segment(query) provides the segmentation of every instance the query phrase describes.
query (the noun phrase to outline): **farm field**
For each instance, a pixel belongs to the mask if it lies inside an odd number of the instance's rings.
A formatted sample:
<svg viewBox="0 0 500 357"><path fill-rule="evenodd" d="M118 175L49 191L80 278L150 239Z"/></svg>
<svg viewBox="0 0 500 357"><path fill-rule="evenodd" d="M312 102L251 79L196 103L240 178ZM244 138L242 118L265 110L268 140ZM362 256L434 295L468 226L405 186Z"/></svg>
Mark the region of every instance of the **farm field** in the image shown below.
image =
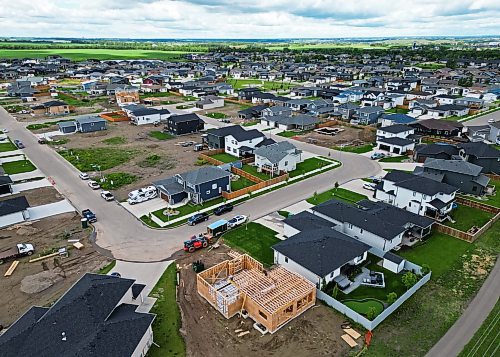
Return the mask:
<svg viewBox="0 0 500 357"><path fill-rule="evenodd" d="M44 58L51 55L59 55L74 61L82 61L90 59L106 60L121 59L154 59L174 61L177 60L181 60L183 55L187 53L182 51L164 51L142 50L137 50L93 49L51 49L29 50L13 50L0 48L0 58Z"/></svg>

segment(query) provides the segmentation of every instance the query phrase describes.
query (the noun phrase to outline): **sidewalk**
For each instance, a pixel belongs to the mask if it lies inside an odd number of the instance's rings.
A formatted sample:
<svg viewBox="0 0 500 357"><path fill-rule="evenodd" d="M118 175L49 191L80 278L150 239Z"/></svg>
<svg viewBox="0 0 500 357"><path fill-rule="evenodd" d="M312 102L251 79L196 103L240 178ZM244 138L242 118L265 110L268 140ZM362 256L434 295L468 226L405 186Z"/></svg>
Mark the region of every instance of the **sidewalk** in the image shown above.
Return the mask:
<svg viewBox="0 0 500 357"><path fill-rule="evenodd" d="M14 194L17 193L28 190L35 189L35 188L48 187L52 186L50 182L46 179L44 177L44 179L33 181L28 182L24 183L14 184L11 186Z"/></svg>

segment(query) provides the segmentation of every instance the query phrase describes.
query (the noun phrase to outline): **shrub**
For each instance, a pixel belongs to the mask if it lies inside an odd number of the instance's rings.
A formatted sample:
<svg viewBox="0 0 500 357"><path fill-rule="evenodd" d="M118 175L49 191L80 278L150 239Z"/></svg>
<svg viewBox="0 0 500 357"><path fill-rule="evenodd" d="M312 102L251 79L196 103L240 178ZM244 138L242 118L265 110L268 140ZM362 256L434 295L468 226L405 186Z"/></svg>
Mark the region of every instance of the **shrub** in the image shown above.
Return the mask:
<svg viewBox="0 0 500 357"><path fill-rule="evenodd" d="M387 295L387 303L389 304L393 304L397 299L397 294L394 292L392 292Z"/></svg>
<svg viewBox="0 0 500 357"><path fill-rule="evenodd" d="M372 320L377 316L377 311L375 307L371 306L368 310L366 314L367 319Z"/></svg>
<svg viewBox="0 0 500 357"><path fill-rule="evenodd" d="M430 268L429 265L425 264L422 264L421 271L422 275L426 275L430 272Z"/></svg>
<svg viewBox="0 0 500 357"><path fill-rule="evenodd" d="M402 279L401 279L404 286L408 289L409 289L416 284L418 280L416 275L412 272L406 272L402 277Z"/></svg>

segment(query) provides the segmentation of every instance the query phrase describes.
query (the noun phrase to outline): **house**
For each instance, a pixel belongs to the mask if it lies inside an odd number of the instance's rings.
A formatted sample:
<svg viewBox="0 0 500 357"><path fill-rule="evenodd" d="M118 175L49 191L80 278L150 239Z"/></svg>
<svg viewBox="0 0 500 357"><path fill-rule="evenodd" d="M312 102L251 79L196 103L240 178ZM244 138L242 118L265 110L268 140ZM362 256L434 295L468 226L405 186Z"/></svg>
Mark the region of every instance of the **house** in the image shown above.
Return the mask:
<svg viewBox="0 0 500 357"><path fill-rule="evenodd" d="M459 155L466 161L479 166L483 168L483 173L500 174L500 151L492 146L481 142L477 143L466 143L458 144L457 147L459 150Z"/></svg>
<svg viewBox="0 0 500 357"><path fill-rule="evenodd" d="M488 136L488 140L493 143L499 145L500 145L500 121L495 121L497 122L490 123L488 124L490 128Z"/></svg>
<svg viewBox="0 0 500 357"><path fill-rule="evenodd" d="M107 130L107 121L99 116L86 116L84 117L79 117L75 119L77 130L82 133L94 132L98 131Z"/></svg>
<svg viewBox="0 0 500 357"><path fill-rule="evenodd" d="M453 116L461 117L467 115L469 112L469 108L465 106L452 104L446 104L444 105L440 105L433 108L427 108L427 114L433 118L444 118L448 117Z"/></svg>
<svg viewBox="0 0 500 357"><path fill-rule="evenodd" d="M413 151L415 147L415 141L420 140L414 136L414 128L406 125L395 124L397 125L382 127L378 129L376 134L377 136L376 145L378 149L387 151L392 153L399 154L403 154L409 151Z"/></svg>
<svg viewBox="0 0 500 357"><path fill-rule="evenodd" d="M195 103L196 108L207 110L211 109L224 107L224 98L219 97L212 95L207 95L200 100Z"/></svg>
<svg viewBox="0 0 500 357"><path fill-rule="evenodd" d="M445 120L437 119L428 119L426 120L420 120L415 123L409 124L411 126L415 129L416 134L447 137L455 137L461 135L464 127L461 123L454 121Z"/></svg>
<svg viewBox="0 0 500 357"><path fill-rule="evenodd" d="M287 172L294 171L299 163L302 161L301 152L292 144L286 141L282 141L277 143L257 148L254 152L255 156L255 165L258 171L266 173L272 176L276 176L283 172Z"/></svg>
<svg viewBox="0 0 500 357"><path fill-rule="evenodd" d="M300 111L304 110L307 106L311 104L311 100L305 99L294 99L286 102L285 105L289 107L293 111Z"/></svg>
<svg viewBox="0 0 500 357"><path fill-rule="evenodd" d="M127 111L130 118L132 124L139 125L154 124L158 124L167 120L171 115L170 110L166 109L149 108L142 106L138 106L128 111Z"/></svg>
<svg viewBox="0 0 500 357"><path fill-rule="evenodd" d="M29 219L30 217L28 209L30 206L25 196L21 196L1 201L0 202L0 228L23 222Z"/></svg>
<svg viewBox="0 0 500 357"><path fill-rule="evenodd" d="M58 128L61 133L66 134L75 133L77 130L77 125L75 121L62 121L57 123Z"/></svg>
<svg viewBox="0 0 500 357"><path fill-rule="evenodd" d="M425 177L399 171L392 171L384 176L381 183L377 184L375 192L375 198L382 201L416 214L423 216L428 216L437 219L441 219L447 216L452 209L457 188L448 184L439 182Z"/></svg>
<svg viewBox="0 0 500 357"><path fill-rule="evenodd" d="M262 91L261 90L260 88L242 88L244 89L240 89L238 93L238 99L241 100L252 100L254 94Z"/></svg>
<svg viewBox="0 0 500 357"><path fill-rule="evenodd" d="M133 280L104 275L87 273L70 288L62 297L49 307L32 307L13 324L0 338L0 349L4 357L27 356L129 356L136 357L145 356L153 342L152 324L156 316L149 313L136 312L145 286L137 283Z"/></svg>
<svg viewBox="0 0 500 357"><path fill-rule="evenodd" d="M362 107L355 109L354 113L353 118L350 122L366 125L373 124L377 123L379 117L384 113L384 108L377 106L368 106L366 107Z"/></svg>
<svg viewBox="0 0 500 357"><path fill-rule="evenodd" d="M346 103L335 107L333 113L334 116L339 116L344 120L351 120L356 112L356 110L360 108L359 105L358 105L351 103Z"/></svg>
<svg viewBox="0 0 500 357"><path fill-rule="evenodd" d="M272 128L279 128L285 130L310 130L314 129L317 125L319 121L317 117L301 114L297 114L299 115L289 116L281 115L265 116L261 118L261 124L267 127Z"/></svg>
<svg viewBox="0 0 500 357"><path fill-rule="evenodd" d="M11 178L7 175L4 174L3 170L1 170L0 173L0 195L2 195L11 194L13 191L11 186L13 182Z"/></svg>
<svg viewBox="0 0 500 357"><path fill-rule="evenodd" d="M226 153L238 157L244 157L252 155L254 151L266 138L264 134L256 129L246 130L240 127L240 129L235 129L232 127L233 129L229 130L227 135L225 135L225 144L224 148Z"/></svg>
<svg viewBox="0 0 500 357"><path fill-rule="evenodd" d="M267 107L262 110L262 115L263 117L276 116L290 116L292 115L292 111L289 107L281 106L275 105L277 106Z"/></svg>
<svg viewBox="0 0 500 357"><path fill-rule="evenodd" d="M432 143L425 145L417 145L415 149L414 156L414 160L417 162L422 163L428 158L441 159L448 160L454 158L460 158L459 153L459 149L454 145L449 144L445 143Z"/></svg>
<svg viewBox="0 0 500 357"><path fill-rule="evenodd" d="M405 114L395 113L397 114L385 114L381 117L380 122L382 127L389 126L397 124L407 125L416 122L416 119L412 117Z"/></svg>
<svg viewBox="0 0 500 357"><path fill-rule="evenodd" d="M462 160L448 160L427 158L424 163L423 167L416 167L413 174L432 179L436 181L448 184L457 188L460 192L479 196L486 193L486 189L490 180L487 176L481 173L483 169L482 167Z"/></svg>
<svg viewBox="0 0 500 357"><path fill-rule="evenodd" d="M238 111L238 117L241 119L251 119L260 118L262 115L262 111L269 107L266 105L259 105Z"/></svg>
<svg viewBox="0 0 500 357"><path fill-rule="evenodd" d="M171 205L179 203L186 199L196 204L199 204L222 196L222 191L230 192L231 188L230 179L231 173L224 170L218 167L212 166L206 166L196 170L176 175L172 177L154 182L153 183L158 190L160 197L165 200Z"/></svg>
<svg viewBox="0 0 500 357"><path fill-rule="evenodd" d="M47 102L32 106L31 109L34 114L56 115L69 114L70 110L69 105L62 101L54 100L52 101L47 101Z"/></svg>
<svg viewBox="0 0 500 357"><path fill-rule="evenodd" d="M270 103L275 97L275 95L270 93L262 92L258 91L260 92L253 92L251 95L251 101L253 104L264 103Z"/></svg>
<svg viewBox="0 0 500 357"><path fill-rule="evenodd" d="M175 135L182 135L194 133L204 129L204 125L205 123L198 115L193 113L177 115L172 115L167 119L167 123L165 127L165 130Z"/></svg>

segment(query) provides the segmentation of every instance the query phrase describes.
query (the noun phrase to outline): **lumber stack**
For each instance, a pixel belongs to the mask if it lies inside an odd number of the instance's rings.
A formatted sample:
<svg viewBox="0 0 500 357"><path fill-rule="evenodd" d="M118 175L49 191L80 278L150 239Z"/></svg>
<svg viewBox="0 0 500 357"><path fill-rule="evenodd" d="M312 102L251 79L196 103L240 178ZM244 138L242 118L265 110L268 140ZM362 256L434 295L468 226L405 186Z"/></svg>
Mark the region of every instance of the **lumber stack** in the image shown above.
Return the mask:
<svg viewBox="0 0 500 357"><path fill-rule="evenodd" d="M4 275L6 277L7 277L12 275L14 271L17 267L19 263L19 261L17 260L15 261L14 261Z"/></svg>

